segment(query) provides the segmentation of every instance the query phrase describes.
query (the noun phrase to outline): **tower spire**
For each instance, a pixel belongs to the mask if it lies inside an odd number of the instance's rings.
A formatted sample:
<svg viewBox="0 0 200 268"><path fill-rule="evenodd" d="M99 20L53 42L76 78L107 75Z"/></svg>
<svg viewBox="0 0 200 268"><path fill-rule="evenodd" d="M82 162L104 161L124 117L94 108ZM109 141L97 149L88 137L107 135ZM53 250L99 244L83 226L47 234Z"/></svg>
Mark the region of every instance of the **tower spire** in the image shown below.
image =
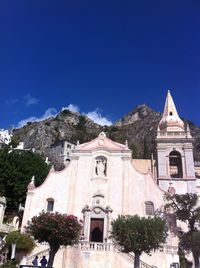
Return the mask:
<svg viewBox="0 0 200 268"><path fill-rule="evenodd" d="M168 90L164 109L163 116L159 124L159 128L160 130L171 131L184 131L184 124L182 120L180 118L176 109L173 99L171 95L170 90Z"/></svg>

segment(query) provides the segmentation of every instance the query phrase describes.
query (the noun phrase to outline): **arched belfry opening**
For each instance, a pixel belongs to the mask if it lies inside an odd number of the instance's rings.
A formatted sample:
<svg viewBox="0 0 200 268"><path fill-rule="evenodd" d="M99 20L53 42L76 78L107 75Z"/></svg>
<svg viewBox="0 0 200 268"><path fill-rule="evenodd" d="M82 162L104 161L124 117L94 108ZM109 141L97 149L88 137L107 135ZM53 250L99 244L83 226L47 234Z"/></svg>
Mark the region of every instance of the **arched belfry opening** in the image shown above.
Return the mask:
<svg viewBox="0 0 200 268"><path fill-rule="evenodd" d="M171 178L183 178L183 174L182 159L181 154L177 151L172 151L169 155L169 162L170 174Z"/></svg>
<svg viewBox="0 0 200 268"><path fill-rule="evenodd" d="M183 121L179 116L175 104L169 90L167 94L164 110L163 114L158 126L157 133L156 141L157 145L157 181L159 185L164 191L168 191L169 183L175 182L174 185L174 189L171 188L172 193L175 189L179 194L187 192L196 192L196 182L194 165L193 152L193 139L191 135L190 129L188 125L186 126Z"/></svg>

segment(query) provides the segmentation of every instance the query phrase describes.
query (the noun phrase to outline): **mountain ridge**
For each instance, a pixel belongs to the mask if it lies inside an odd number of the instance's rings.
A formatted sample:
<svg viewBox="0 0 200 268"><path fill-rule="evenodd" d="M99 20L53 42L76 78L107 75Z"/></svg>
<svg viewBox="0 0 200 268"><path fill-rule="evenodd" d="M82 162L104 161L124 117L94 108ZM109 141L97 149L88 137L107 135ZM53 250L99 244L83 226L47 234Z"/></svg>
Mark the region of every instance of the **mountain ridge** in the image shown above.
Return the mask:
<svg viewBox="0 0 200 268"><path fill-rule="evenodd" d="M156 156L156 133L159 122L162 116L162 113L156 111L145 104L142 104L137 106L118 120L112 126L102 126L97 124L85 115L76 112L72 112L66 109L62 111L55 116L38 122L30 122L21 128L15 129L13 131L12 143L24 142L25 148L35 148L37 152L46 156L50 156L50 145L64 139L68 140L69 142L76 143L78 139L80 143L86 142L93 139L102 131L104 131L108 137L115 141L123 143L128 139L129 148L132 149L134 158L150 158L152 153ZM200 161L200 127L195 126L190 120L184 120L184 122L189 124L194 141L194 157L196 161Z"/></svg>

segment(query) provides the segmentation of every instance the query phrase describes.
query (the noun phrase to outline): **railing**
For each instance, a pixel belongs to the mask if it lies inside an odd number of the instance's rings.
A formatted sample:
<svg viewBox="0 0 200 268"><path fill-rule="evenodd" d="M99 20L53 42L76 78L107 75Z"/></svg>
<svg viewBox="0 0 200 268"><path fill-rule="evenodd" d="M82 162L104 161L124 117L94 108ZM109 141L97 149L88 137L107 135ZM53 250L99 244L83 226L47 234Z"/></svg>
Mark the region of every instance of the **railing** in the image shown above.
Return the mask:
<svg viewBox="0 0 200 268"><path fill-rule="evenodd" d="M41 257L46 256L46 258L49 254L50 248L44 250L42 251L41 251L38 253L32 255L28 257L27 256L26 263L29 264L30 262L30 265L37 255L39 258L43 258ZM26 265L22 265L22 267L36 267L38 266Z"/></svg>
<svg viewBox="0 0 200 268"><path fill-rule="evenodd" d="M18 267L22 268L26 268L24 267L28 268L33 267L37 268L40 267L41 268L41 266L33 265L29 265L31 264L27 265L21 265ZM47 268L54 268L51 266L44 266Z"/></svg>
<svg viewBox="0 0 200 268"><path fill-rule="evenodd" d="M124 253L121 248L117 246L112 243L102 243L86 241L79 241L79 244L75 245L75 247L81 250L86 251L95 251L102 252L115 251L121 254L130 261L133 262L134 262L134 258L135 258L133 253ZM33 260L36 256L41 257L45 255L46 256L50 255L49 254L50 249L49 248L42 251L27 258L27 265L21 265L20 268L31 267L40 267L42 266L38 266L28 265L29 262L31 264ZM160 253L161 252L168 254L177 254L178 250L178 247L166 245L159 249ZM152 266L140 260L140 268L157 268L156 266ZM48 267L46 268L50 268L52 267Z"/></svg>
<svg viewBox="0 0 200 268"><path fill-rule="evenodd" d="M144 262L140 260L140 268L158 268L155 266L151 266Z"/></svg>
<svg viewBox="0 0 200 268"><path fill-rule="evenodd" d="M78 245L76 247L81 250L98 251L116 251L119 253L123 254L124 258L125 256L129 261L134 262L134 254L130 253L123 253L121 250L121 248L116 246L112 243L102 243L94 242L84 241L80 241ZM149 265L142 261L140 261L140 268L156 268L154 265L154 267Z"/></svg>
<svg viewBox="0 0 200 268"><path fill-rule="evenodd" d="M159 251L167 254L173 254L171 255L178 254L178 247L165 245L164 247L163 245L163 247L159 249Z"/></svg>
<svg viewBox="0 0 200 268"><path fill-rule="evenodd" d="M185 137L187 137L187 132L158 132L157 135L157 137L172 137L177 136L175 137L179 136L180 138L180 136Z"/></svg>
<svg viewBox="0 0 200 268"><path fill-rule="evenodd" d="M4 233L8 233L13 231L14 229L15 228L11 225L7 224L2 224L0 227L0 231Z"/></svg>
<svg viewBox="0 0 200 268"><path fill-rule="evenodd" d="M122 255L127 258L129 261L134 263L135 257L133 253L125 253L121 252L121 251L119 248L117 249L118 253L124 254ZM155 266L151 266L144 262L140 260L140 268L158 268Z"/></svg>
<svg viewBox="0 0 200 268"><path fill-rule="evenodd" d="M78 245L75 247L77 247L81 250L99 251L110 251L114 250L114 245L111 243L102 243L94 242L84 241L80 241Z"/></svg>

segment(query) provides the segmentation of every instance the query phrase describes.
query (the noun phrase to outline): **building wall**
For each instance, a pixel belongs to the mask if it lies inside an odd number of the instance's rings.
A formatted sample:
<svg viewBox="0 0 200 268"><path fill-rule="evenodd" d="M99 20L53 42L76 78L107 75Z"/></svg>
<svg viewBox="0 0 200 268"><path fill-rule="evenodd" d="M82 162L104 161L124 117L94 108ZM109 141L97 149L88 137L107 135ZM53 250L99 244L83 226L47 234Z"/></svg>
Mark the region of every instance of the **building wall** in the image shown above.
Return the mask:
<svg viewBox="0 0 200 268"><path fill-rule="evenodd" d="M61 141L55 144L51 145L51 152L52 154L55 158L60 160L60 161L64 162L67 160L65 159L70 159L71 157L71 153L73 149L75 149L76 146L73 144L69 142L65 141Z"/></svg>
<svg viewBox="0 0 200 268"><path fill-rule="evenodd" d="M136 171L132 165L130 155L126 157L121 153L112 153L102 150L89 153L75 153L71 162L63 171L59 172L51 171L42 185L32 190L28 191L23 220L23 225L26 225L27 221L31 219L34 215L38 215L43 210L47 210L47 199L51 197L54 201L54 210L63 213L73 214L81 218L83 217L82 210L86 205L92 206L93 202L93 196L98 192L104 195L101 206L109 206L113 211L111 215L114 219L120 214L138 214L145 217L145 201L153 201L155 209L159 208L163 203L163 192L158 188L150 174L142 174ZM95 175L95 158L100 155L107 158L107 176L101 177Z"/></svg>

